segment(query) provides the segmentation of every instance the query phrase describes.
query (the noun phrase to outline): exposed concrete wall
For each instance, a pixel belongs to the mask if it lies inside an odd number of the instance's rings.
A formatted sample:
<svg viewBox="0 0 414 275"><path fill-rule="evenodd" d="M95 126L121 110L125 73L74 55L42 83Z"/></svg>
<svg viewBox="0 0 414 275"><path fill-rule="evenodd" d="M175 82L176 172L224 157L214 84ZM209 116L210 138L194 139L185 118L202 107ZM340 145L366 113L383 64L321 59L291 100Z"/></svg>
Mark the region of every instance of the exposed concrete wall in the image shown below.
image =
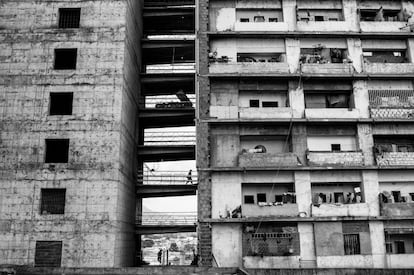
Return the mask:
<svg viewBox="0 0 414 275"><path fill-rule="evenodd" d="M0 231L1 245L0 263L33 265L36 240L50 240L63 241L62 266L93 267L132 265L134 249L134 209L135 197L132 176L134 169L134 156L125 150L134 146L134 118L130 116L134 105L128 96L131 77L122 77L125 70L134 71L135 64L125 64L129 49L125 44L126 38L138 35L133 29L127 30L127 1L54 1L38 2L9 1L1 3L0 20L0 34L3 38L0 44L1 51L0 88L2 95L2 125L1 150L5 156L0 163L2 194L9 194L3 198L0 218L7 224L12 218L14 226ZM65 214L60 216L41 215L40 210L40 188L66 188L66 199ZM70 138L69 163L48 165L44 163L45 138ZM48 115L50 92L74 92L73 115L52 117ZM74 71L53 71L54 48L78 48L77 67ZM57 29L58 7L81 7L81 29ZM128 131L132 131L132 136L125 138ZM134 8L131 13L140 11Z"/></svg>
<svg viewBox="0 0 414 275"><path fill-rule="evenodd" d="M300 258L300 267L303 268L315 267L316 265L316 256L315 245L314 228L313 224L309 223L298 223L298 229L300 241L300 249L301 253Z"/></svg>
<svg viewBox="0 0 414 275"><path fill-rule="evenodd" d="M212 218L226 217L228 216L227 212L231 212L233 210L237 207L241 205L242 201L241 181L239 173L214 173L212 176L212 183L211 181L212 189L212 207Z"/></svg>
<svg viewBox="0 0 414 275"><path fill-rule="evenodd" d="M362 171L362 183L361 188L364 195L364 200L369 206L369 215L372 216L378 216L379 214L378 189L379 191L378 180L378 175L377 171Z"/></svg>
<svg viewBox="0 0 414 275"><path fill-rule="evenodd" d="M306 212L308 217L309 215L310 217L310 208L312 201L310 178L310 173L306 171L295 171L294 173L295 181L296 199L297 197L298 211L301 212Z"/></svg>
<svg viewBox="0 0 414 275"><path fill-rule="evenodd" d="M219 267L238 267L242 266L242 231L241 224L214 224L212 227L212 237L213 241L212 250L214 256Z"/></svg>

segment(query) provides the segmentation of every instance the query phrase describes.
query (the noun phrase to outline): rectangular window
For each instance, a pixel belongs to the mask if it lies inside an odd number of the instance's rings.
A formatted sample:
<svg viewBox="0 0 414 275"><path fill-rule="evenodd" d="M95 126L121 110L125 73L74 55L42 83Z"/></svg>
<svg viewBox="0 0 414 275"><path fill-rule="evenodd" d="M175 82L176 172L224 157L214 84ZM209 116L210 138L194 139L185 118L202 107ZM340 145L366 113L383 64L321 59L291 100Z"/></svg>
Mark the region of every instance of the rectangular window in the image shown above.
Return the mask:
<svg viewBox="0 0 414 275"><path fill-rule="evenodd" d="M405 252L405 245L404 241L395 241L396 253L397 254L404 254Z"/></svg>
<svg viewBox="0 0 414 275"><path fill-rule="evenodd" d="M53 214L64 214L65 204L65 199L66 189L41 189L41 213L42 215Z"/></svg>
<svg viewBox="0 0 414 275"><path fill-rule="evenodd" d="M263 101L262 103L262 107L266 108L271 107L278 107L278 102L276 101Z"/></svg>
<svg viewBox="0 0 414 275"><path fill-rule="evenodd" d="M341 144L331 144L331 151L336 152L341 151Z"/></svg>
<svg viewBox="0 0 414 275"><path fill-rule="evenodd" d="M249 18L240 18L240 22L249 22Z"/></svg>
<svg viewBox="0 0 414 275"><path fill-rule="evenodd" d="M254 204L254 196L252 195L245 195L244 198L244 203L247 204Z"/></svg>
<svg viewBox="0 0 414 275"><path fill-rule="evenodd" d="M36 241L35 254L35 267L60 267L61 265L62 251L62 242L60 241Z"/></svg>
<svg viewBox="0 0 414 275"><path fill-rule="evenodd" d="M46 147L45 162L48 163L67 163L68 161L69 149L69 139L46 139L45 144L46 142Z"/></svg>
<svg viewBox="0 0 414 275"><path fill-rule="evenodd" d="M56 70L72 70L76 69L77 55L77 50L76 48L74 49L55 49L55 53L54 68Z"/></svg>
<svg viewBox="0 0 414 275"><path fill-rule="evenodd" d="M266 199L266 193L258 193L257 196L257 200L258 204L260 202L264 202L268 201Z"/></svg>
<svg viewBox="0 0 414 275"><path fill-rule="evenodd" d="M73 97L73 93L69 92L70 93L50 93L50 104L49 115L72 115Z"/></svg>
<svg viewBox="0 0 414 275"><path fill-rule="evenodd" d="M278 22L278 18L269 18L269 22Z"/></svg>
<svg viewBox="0 0 414 275"><path fill-rule="evenodd" d="M80 8L60 8L59 11L59 28L79 28L79 26L81 10Z"/></svg>
<svg viewBox="0 0 414 275"><path fill-rule="evenodd" d="M324 21L324 17L322 16L315 16L315 21Z"/></svg>
<svg viewBox="0 0 414 275"><path fill-rule="evenodd" d="M360 243L359 234L345 234L343 235L344 241L344 249L345 255L354 255L361 254L360 249Z"/></svg>
<svg viewBox="0 0 414 275"><path fill-rule="evenodd" d="M260 107L260 103L259 100L250 100L249 102L249 106L254 108L258 108Z"/></svg>

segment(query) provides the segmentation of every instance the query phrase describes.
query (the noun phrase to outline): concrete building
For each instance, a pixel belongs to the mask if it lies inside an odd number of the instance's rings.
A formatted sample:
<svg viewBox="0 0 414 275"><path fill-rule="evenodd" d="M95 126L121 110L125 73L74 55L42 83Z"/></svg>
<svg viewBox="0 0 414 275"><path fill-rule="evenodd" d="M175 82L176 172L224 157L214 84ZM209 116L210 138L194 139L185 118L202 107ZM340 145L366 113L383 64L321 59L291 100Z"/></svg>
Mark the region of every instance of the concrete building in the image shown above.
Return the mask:
<svg viewBox="0 0 414 275"><path fill-rule="evenodd" d="M0 2L0 264L25 265L40 267L119 267L139 265L141 234L195 231L195 226L179 227L166 227L142 224L142 198L196 194L196 185L171 184L159 185L162 175L152 181L143 177L145 162L167 160L194 159L194 145L168 146L155 142L159 137L147 129L194 125L194 109L186 94L194 94L194 64L192 71L179 70L183 63L194 59L194 40L172 39L174 32L181 34L194 33L194 3L190 1L145 1L132 0L110 1L105 0L75 1L7 1ZM148 97L169 96L180 98L167 102L157 99L148 102ZM149 36L153 34L170 36L151 40Z"/></svg>
<svg viewBox="0 0 414 275"><path fill-rule="evenodd" d="M198 58L199 62L199 97L197 159L199 170L199 212L200 248L202 264L225 267L266 268L340 267L379 268L414 267L414 145L413 140L414 76L414 2L405 0L389 1L354 0L228 0L208 0L199 2Z"/></svg>

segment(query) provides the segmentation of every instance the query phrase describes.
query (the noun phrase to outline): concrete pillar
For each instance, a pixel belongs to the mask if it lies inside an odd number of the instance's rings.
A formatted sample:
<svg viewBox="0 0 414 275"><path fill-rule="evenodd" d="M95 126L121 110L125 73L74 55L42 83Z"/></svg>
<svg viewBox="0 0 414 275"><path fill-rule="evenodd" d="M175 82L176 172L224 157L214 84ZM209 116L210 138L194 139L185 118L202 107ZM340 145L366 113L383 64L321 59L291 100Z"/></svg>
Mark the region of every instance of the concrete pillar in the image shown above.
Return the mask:
<svg viewBox="0 0 414 275"><path fill-rule="evenodd" d="M310 172L308 171L295 171L294 174L295 183L296 201L298 205L298 211L301 212L306 212L307 216L310 217L311 206L312 198L311 189L311 185Z"/></svg>
<svg viewBox="0 0 414 275"><path fill-rule="evenodd" d="M379 216L380 214L378 194L379 194L378 172L374 170L365 170L367 171L362 171L362 184L361 188L363 193L365 203L369 204L368 205L369 211L369 216L374 217Z"/></svg>
<svg viewBox="0 0 414 275"><path fill-rule="evenodd" d="M353 86L353 92L355 108L358 110L361 118L368 118L370 117L369 110L369 98L367 88L366 81L359 80L355 80Z"/></svg>
<svg viewBox="0 0 414 275"><path fill-rule="evenodd" d="M211 181L212 189L211 191L212 195L212 200L211 204L212 218L219 218L221 214L221 216L226 217L227 210L230 212L242 204L241 177L240 173L214 173L212 176L212 183Z"/></svg>
<svg viewBox="0 0 414 275"><path fill-rule="evenodd" d="M289 81L289 99L290 105L292 109L294 118L302 118L304 117L305 105L304 94L303 89L300 82L296 80L292 81Z"/></svg>
<svg viewBox="0 0 414 275"><path fill-rule="evenodd" d="M411 39L407 39L407 57L409 61L409 62L414 63L414 38L409 38ZM413 23L414 25L414 22Z"/></svg>
<svg viewBox="0 0 414 275"><path fill-rule="evenodd" d="M363 69L362 54L362 44L360 39L358 38L348 38L347 41L348 50L349 58L352 60L354 68L355 68L356 72L361 73Z"/></svg>
<svg viewBox="0 0 414 275"><path fill-rule="evenodd" d="M292 150L296 155L299 159L301 161L302 165L306 165L306 160L307 142L306 137L307 139L306 126L307 125L301 125L295 124L297 125L293 125L292 130L291 136L292 144Z"/></svg>
<svg viewBox="0 0 414 275"><path fill-rule="evenodd" d="M375 163L373 151L374 142L372 132L372 126L369 124L362 124L362 123L357 125L358 141L359 145L359 149L363 151L364 157L364 165L367 166L371 166L375 165Z"/></svg>
<svg viewBox="0 0 414 275"><path fill-rule="evenodd" d="M300 268L312 268L316 267L316 253L315 248L313 224L311 223L298 223L298 229L300 241Z"/></svg>
<svg viewBox="0 0 414 275"><path fill-rule="evenodd" d="M385 242L385 238L383 222L381 221L370 221L369 224L370 235L372 251L373 263L373 268L388 268L387 264L386 255Z"/></svg>
<svg viewBox="0 0 414 275"><path fill-rule="evenodd" d="M297 22L296 9L296 0L282 0L283 15L284 21L285 22L288 24L288 31L295 31L296 29Z"/></svg>
<svg viewBox="0 0 414 275"><path fill-rule="evenodd" d="M353 0L342 0L343 4L343 12L345 21L349 24L350 28L350 30L355 32L359 31L359 20L357 11L358 7L357 5L357 1Z"/></svg>
<svg viewBox="0 0 414 275"><path fill-rule="evenodd" d="M295 73L297 72L299 68L300 48L300 40L298 39L286 38L285 42L286 48L286 54L287 62L289 66L290 73Z"/></svg>

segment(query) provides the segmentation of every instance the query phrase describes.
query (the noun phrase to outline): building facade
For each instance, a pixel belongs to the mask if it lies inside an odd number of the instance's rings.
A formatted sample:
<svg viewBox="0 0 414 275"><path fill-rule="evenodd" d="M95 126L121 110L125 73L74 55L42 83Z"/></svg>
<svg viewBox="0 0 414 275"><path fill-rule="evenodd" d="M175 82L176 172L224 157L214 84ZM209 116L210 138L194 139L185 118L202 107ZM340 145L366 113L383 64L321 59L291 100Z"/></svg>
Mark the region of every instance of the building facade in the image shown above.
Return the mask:
<svg viewBox="0 0 414 275"><path fill-rule="evenodd" d="M241 266L248 268L354 267L379 268L414 267L414 217L413 122L414 92L413 87L414 63L414 3L410 1L333 0L329 1L302 0L224 1L199 1L199 79L199 107L197 160L199 168L199 214L200 248L202 263L228 267Z"/></svg>

